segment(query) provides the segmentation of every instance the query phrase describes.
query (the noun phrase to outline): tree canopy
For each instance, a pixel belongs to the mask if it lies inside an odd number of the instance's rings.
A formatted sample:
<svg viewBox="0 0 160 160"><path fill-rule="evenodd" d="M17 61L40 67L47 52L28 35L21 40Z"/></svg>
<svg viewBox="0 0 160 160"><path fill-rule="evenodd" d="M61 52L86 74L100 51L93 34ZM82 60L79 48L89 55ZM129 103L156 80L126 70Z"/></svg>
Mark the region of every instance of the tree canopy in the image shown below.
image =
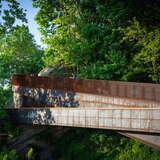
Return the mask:
<svg viewBox="0 0 160 160"><path fill-rule="evenodd" d="M0 17L1 15L0 24L0 36L9 32L16 26L17 26L16 21L18 20L23 23L27 23L26 14L23 9L20 5L20 3L16 0L1 0L0 3Z"/></svg>
<svg viewBox="0 0 160 160"><path fill-rule="evenodd" d="M48 0L32 0L35 7L40 8L36 18L43 36L44 43L46 43L48 47L45 53L46 55L44 59L46 66L55 66L59 64L63 64L68 68L72 68L79 78L80 77L102 79L106 79L132 81L154 82L158 83L160 82L159 75L159 41L160 11L159 13L160 6L159 1L154 1L130 0L126 1L106 0L108 1L95 0L91 1L87 0L73 1L67 0L54 0L56 1Z"/></svg>

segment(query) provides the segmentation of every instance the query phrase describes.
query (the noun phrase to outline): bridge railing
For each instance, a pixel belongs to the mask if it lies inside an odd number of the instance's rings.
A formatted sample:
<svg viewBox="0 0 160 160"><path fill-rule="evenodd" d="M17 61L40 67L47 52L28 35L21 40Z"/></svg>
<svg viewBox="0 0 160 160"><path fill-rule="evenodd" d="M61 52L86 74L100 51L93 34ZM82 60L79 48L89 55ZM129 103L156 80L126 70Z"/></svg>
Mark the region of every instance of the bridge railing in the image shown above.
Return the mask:
<svg viewBox="0 0 160 160"><path fill-rule="evenodd" d="M155 108L159 107L160 103L160 84L143 83L127 82L114 81L98 80L88 80L90 79L83 80L79 80L70 78L54 77L44 77L25 75L14 75L12 78L12 82L14 95L14 99L15 107L57 107L55 106L64 107L113 107L113 103L115 107L127 106L125 107L140 107Z"/></svg>

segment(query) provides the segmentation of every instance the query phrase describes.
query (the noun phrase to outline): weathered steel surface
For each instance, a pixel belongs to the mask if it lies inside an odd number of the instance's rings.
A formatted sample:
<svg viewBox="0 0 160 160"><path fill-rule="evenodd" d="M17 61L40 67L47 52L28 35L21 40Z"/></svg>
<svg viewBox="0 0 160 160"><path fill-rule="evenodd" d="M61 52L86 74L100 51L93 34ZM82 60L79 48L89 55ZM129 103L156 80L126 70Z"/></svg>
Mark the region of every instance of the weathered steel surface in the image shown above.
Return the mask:
<svg viewBox="0 0 160 160"><path fill-rule="evenodd" d="M111 129L118 130L135 131L160 133L160 109L131 109L127 108L123 109L115 109L109 108L111 109L101 108L66 108L61 108L55 107L57 108L33 108L27 109L23 108L17 109L13 109L11 114L15 119L18 122L26 124L48 125L63 126L83 127L90 128L94 128Z"/></svg>
<svg viewBox="0 0 160 160"><path fill-rule="evenodd" d="M92 94L109 96L114 97L138 99L148 100L160 102L160 84L141 83L127 82L112 81L100 80L74 80L70 78L49 77L44 77L21 75L16 75L12 77L12 84L14 85L27 87L34 88L53 89L56 90L70 91L82 93L88 93Z"/></svg>
<svg viewBox="0 0 160 160"><path fill-rule="evenodd" d="M136 139L142 142L143 143L144 143L152 147L160 150L160 135L156 135L156 134L151 135L149 134L150 135L139 133L124 132L118 132L121 134L133 139Z"/></svg>
<svg viewBox="0 0 160 160"><path fill-rule="evenodd" d="M91 94L74 92L69 91L55 90L39 88L33 88L18 86L14 86L12 87L14 94L14 102L16 107L54 107L58 106L67 107L107 107L105 108L111 107L122 107L120 108L127 107L136 108L140 107L149 108L160 108L160 103L158 102L150 101L148 100L132 99L117 97L115 97L100 95Z"/></svg>

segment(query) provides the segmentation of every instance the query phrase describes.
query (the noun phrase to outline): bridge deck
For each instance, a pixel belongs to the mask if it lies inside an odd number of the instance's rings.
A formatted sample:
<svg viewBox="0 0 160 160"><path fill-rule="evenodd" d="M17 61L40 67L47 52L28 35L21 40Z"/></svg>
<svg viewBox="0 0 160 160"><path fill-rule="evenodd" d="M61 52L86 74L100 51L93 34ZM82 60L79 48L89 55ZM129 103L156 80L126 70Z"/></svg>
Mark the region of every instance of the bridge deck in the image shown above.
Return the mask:
<svg viewBox="0 0 160 160"><path fill-rule="evenodd" d="M134 137L141 140L159 147L160 149L160 136L152 136L149 134L160 134L160 84L135 83L129 82L122 82L98 80L75 80L68 78L48 77L44 77L21 75L15 75L12 79L13 90L14 94L14 102L15 108L8 110L12 118L18 123L40 125L66 126L79 127L92 128L111 129L121 131L125 131L126 136ZM126 132L134 132L134 135ZM139 136L139 132L145 133Z"/></svg>

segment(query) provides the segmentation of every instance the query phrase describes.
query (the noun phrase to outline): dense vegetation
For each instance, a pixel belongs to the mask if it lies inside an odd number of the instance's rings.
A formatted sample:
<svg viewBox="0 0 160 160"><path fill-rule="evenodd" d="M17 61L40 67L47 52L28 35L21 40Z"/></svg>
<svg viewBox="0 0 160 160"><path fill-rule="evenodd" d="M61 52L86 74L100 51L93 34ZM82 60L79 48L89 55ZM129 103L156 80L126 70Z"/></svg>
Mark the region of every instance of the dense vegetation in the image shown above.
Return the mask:
<svg viewBox="0 0 160 160"><path fill-rule="evenodd" d="M71 129L71 130L64 134L58 139L57 139L55 143L56 149L54 153L55 159L61 160L75 160L73 159L80 160L149 160L158 160L160 159L159 155L160 155L159 151L157 151L137 141L129 140L130 139L124 137L117 133L109 131L88 129Z"/></svg>
<svg viewBox="0 0 160 160"><path fill-rule="evenodd" d="M160 82L160 74L159 76L160 64L159 62L160 56L159 52L160 48L159 42L160 44L160 4L158 0L126 0L128 1L120 0L74 0L75 1L69 0L34 0L34 6L40 9L36 18L42 32L44 41L48 47L44 54L46 54L44 61L47 66L55 66L61 64L68 68L72 68L79 78L80 77L102 79L123 80L127 81Z"/></svg>
<svg viewBox="0 0 160 160"><path fill-rule="evenodd" d="M71 70L79 78L103 79L128 81L149 82L160 83L160 4L159 0L118 0L53 0L33 0L33 6L40 9L35 19L39 25L43 41L47 46L43 53L35 43L27 27L27 22L25 14L19 4L13 0L6 0L10 5L9 10L4 12L3 21L0 25L0 98L2 107L7 105L8 101L8 97L11 97L10 87L9 83L10 77L13 73L37 73L43 66L52 67L63 65L66 69ZM82 129L73 129L68 132L63 134L60 138L53 142L55 145L55 155L56 159L73 160L71 159L104 160L112 159L127 160L160 160L160 152L150 148L138 142L130 140L112 132ZM21 20L23 25L19 26L15 25L15 19ZM12 154L16 156L14 152L9 153L8 155ZM4 151L0 156L4 157ZM2 129L7 132L9 129Z"/></svg>

